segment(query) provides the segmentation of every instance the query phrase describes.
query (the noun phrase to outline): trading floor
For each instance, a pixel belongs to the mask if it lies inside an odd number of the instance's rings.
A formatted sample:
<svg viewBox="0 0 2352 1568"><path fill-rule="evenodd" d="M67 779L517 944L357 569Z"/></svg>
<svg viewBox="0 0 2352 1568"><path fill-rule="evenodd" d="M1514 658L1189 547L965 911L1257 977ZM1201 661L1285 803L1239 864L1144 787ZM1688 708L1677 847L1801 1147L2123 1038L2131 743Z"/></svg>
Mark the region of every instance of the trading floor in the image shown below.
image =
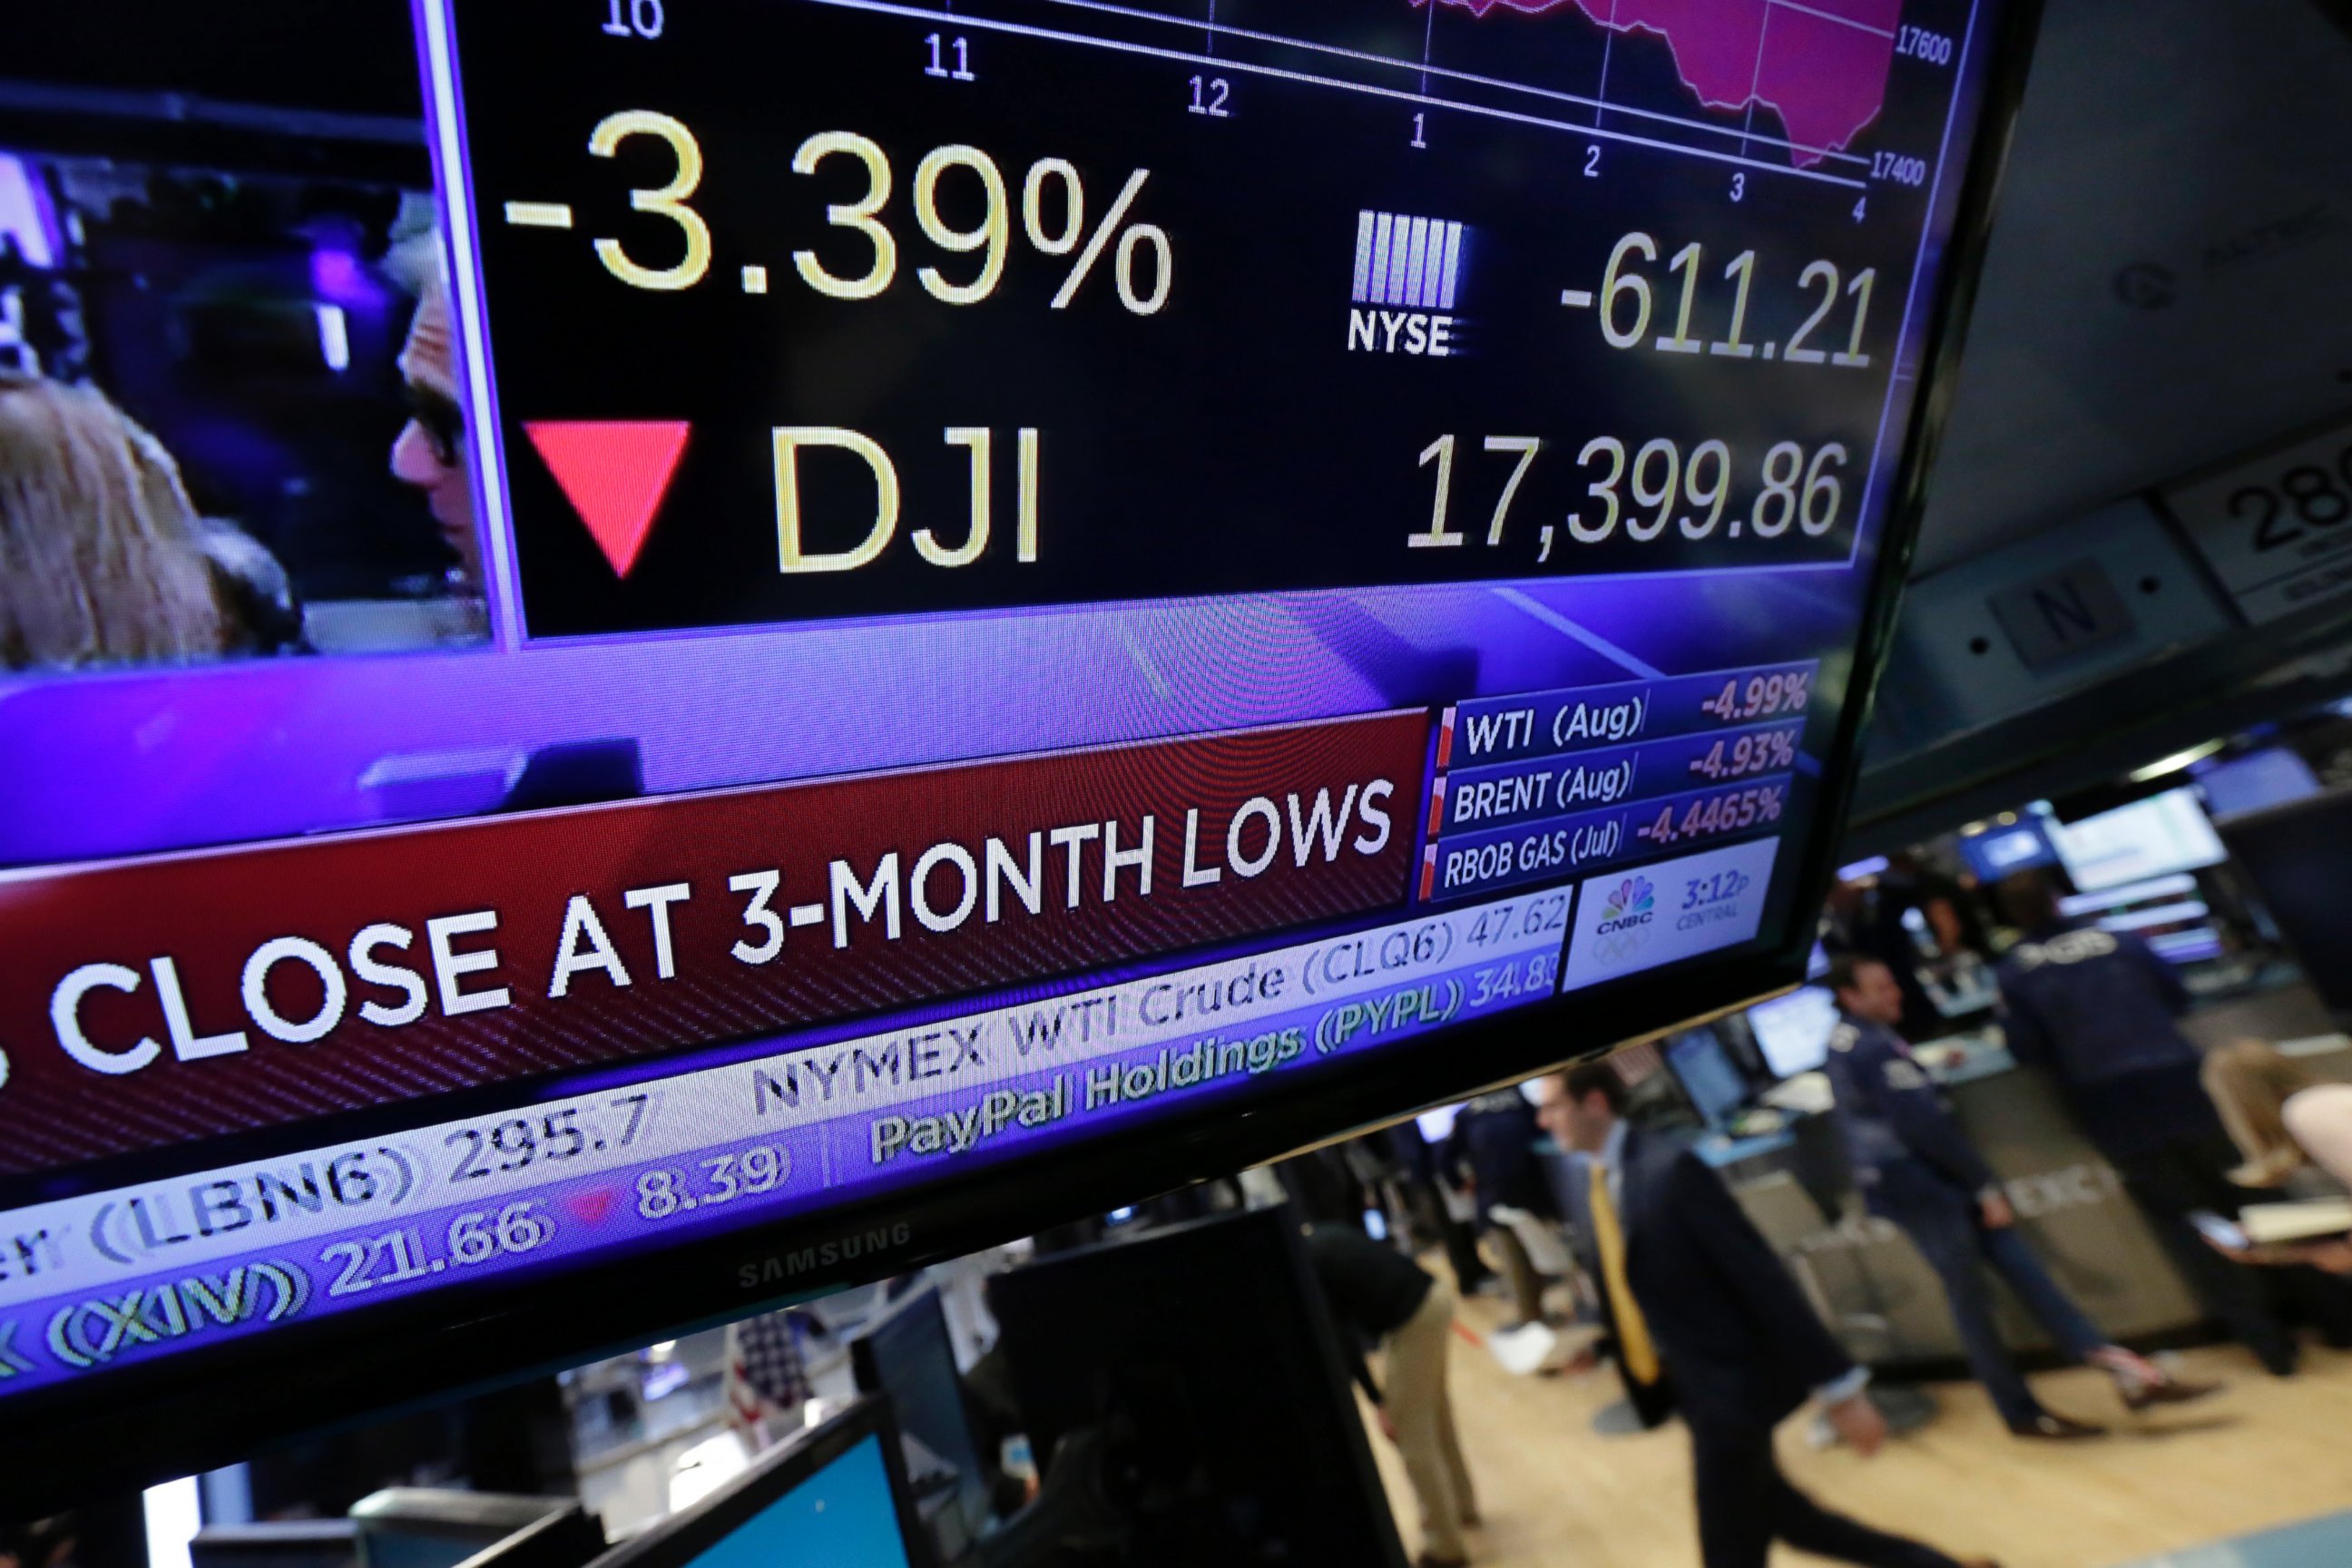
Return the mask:
<svg viewBox="0 0 2352 1568"><path fill-rule="evenodd" d="M2179 1357L2184 1373L2229 1380L2224 1396L2179 1413L2123 1418L2100 1375L2074 1369L2035 1379L2054 1409L2116 1425L2111 1439L2072 1445L2030 1445L2006 1436L1975 1384L1937 1384L1937 1418L1865 1462L1843 1448L1811 1449L1802 1421L1782 1428L1781 1460L1796 1485L1841 1510L2011 1568L2332 1568L2352 1562L2352 1468L2345 1447L2352 1406L2352 1354L2313 1344L2294 1379L2272 1379L2232 1347L2198 1348ZM1686 1440L1678 1424L1635 1435L1601 1436L1591 1418L1619 1394L1611 1371L1577 1377L1516 1377L1502 1371L1482 1342L1509 1315L1502 1301L1475 1297L1463 1303L1452 1373L1460 1431L1486 1521L1475 1560L1484 1568L1670 1568L1697 1561ZM1417 1538L1412 1496L1393 1444L1371 1444L1408 1546ZM1780 1548L1775 1564L1821 1561Z"/></svg>

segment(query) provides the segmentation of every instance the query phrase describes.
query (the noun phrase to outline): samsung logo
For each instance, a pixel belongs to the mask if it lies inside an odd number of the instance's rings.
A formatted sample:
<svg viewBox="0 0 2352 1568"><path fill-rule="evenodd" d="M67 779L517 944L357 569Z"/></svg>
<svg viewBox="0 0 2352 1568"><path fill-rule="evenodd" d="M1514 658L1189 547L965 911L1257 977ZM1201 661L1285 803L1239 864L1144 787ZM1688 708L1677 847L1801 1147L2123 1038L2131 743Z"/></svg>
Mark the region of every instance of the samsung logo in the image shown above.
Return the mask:
<svg viewBox="0 0 2352 1568"><path fill-rule="evenodd" d="M747 1289L811 1272L833 1269L864 1257L911 1243L913 1232L910 1223L899 1222L890 1226L833 1237L809 1247L775 1255L739 1266L739 1285Z"/></svg>

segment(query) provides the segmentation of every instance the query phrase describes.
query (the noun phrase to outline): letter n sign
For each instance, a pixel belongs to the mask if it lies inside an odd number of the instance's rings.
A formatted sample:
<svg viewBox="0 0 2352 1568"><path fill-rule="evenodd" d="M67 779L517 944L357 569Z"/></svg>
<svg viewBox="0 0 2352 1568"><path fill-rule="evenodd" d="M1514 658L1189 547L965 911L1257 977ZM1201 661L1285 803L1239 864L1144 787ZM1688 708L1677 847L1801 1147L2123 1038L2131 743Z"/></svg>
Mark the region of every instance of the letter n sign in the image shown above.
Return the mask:
<svg viewBox="0 0 2352 1568"><path fill-rule="evenodd" d="M2035 673L2046 672L2086 653L2134 637L2137 626L2129 608L2103 567L2094 559L2084 558L1990 595L1988 605L2022 664Z"/></svg>

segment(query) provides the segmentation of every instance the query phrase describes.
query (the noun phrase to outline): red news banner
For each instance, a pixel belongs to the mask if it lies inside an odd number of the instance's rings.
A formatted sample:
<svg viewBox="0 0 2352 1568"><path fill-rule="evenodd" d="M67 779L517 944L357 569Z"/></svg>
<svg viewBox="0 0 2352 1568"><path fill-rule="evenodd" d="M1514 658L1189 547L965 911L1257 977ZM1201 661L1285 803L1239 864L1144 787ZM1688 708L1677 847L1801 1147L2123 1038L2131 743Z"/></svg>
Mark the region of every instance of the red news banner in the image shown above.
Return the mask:
<svg viewBox="0 0 2352 1568"><path fill-rule="evenodd" d="M1399 904L1406 898L1429 717L1412 711L1165 742L387 830L58 871L0 881L0 1051L5 1051L0 1173L17 1173L558 1069L676 1049Z"/></svg>

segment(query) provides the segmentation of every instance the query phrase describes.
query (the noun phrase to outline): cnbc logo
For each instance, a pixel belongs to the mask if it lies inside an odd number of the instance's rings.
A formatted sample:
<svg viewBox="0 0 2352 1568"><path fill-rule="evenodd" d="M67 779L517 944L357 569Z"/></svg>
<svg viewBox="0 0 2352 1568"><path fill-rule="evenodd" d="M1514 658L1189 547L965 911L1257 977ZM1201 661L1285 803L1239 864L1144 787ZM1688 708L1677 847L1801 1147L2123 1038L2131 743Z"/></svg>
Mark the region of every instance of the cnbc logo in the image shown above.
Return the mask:
<svg viewBox="0 0 2352 1568"><path fill-rule="evenodd" d="M1648 924L1654 915L1654 889L1646 879L1637 876L1626 879L1605 896L1597 931L1604 935Z"/></svg>
<svg viewBox="0 0 2352 1568"><path fill-rule="evenodd" d="M1467 238L1466 226L1455 221L1366 210L1359 214L1348 339L1349 351L1446 358L1461 352L1454 335L1460 319L1453 314Z"/></svg>
<svg viewBox="0 0 2352 1568"><path fill-rule="evenodd" d="M1646 946L1654 934L1651 926L1655 915L1654 885L1644 877L1629 877L1603 895L1598 920L1592 929L1592 952L1597 962L1612 966L1627 963Z"/></svg>
<svg viewBox="0 0 2352 1568"><path fill-rule="evenodd" d="M1648 877L1628 877L1601 896L1601 918L1592 925L1592 956L1603 963L1628 963L1650 943L1652 921L1658 917L1658 889L1654 889Z"/></svg>

